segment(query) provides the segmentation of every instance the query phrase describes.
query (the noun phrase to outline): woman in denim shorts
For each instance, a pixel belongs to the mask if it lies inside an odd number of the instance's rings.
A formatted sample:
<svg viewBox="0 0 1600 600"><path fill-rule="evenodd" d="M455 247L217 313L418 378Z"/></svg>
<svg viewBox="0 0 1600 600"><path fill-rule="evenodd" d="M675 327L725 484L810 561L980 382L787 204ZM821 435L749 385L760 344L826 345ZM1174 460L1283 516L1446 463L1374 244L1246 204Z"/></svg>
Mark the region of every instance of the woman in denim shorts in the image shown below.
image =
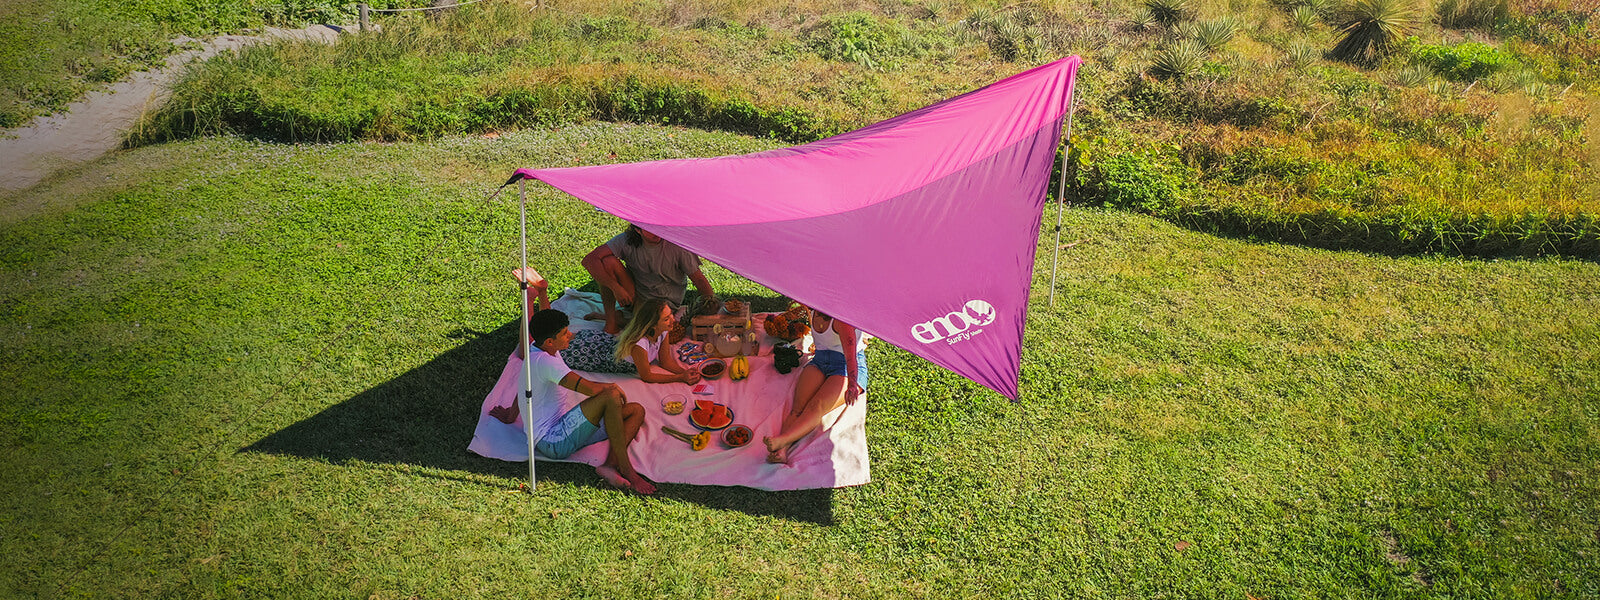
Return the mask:
<svg viewBox="0 0 1600 600"><path fill-rule="evenodd" d="M809 364L804 368L795 389L792 402L777 435L763 438L769 453L766 461L774 463L790 463L790 451L795 444L821 427L822 417L843 404L853 404L863 394L868 382L868 371L864 349L868 336L849 325L814 310L811 321L816 352Z"/></svg>

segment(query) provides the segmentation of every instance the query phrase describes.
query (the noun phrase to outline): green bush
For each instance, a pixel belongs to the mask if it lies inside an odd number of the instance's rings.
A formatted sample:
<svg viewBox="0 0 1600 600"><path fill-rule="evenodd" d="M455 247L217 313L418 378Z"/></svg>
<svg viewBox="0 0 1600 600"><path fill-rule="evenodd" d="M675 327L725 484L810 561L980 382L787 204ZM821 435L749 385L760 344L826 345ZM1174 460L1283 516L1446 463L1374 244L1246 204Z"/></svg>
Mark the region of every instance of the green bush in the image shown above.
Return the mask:
<svg viewBox="0 0 1600 600"><path fill-rule="evenodd" d="M801 34L805 45L824 58L846 62L853 62L871 68L894 68L904 59L920 56L924 46L914 32L895 22L880 19L868 13L852 12L828 17Z"/></svg>
<svg viewBox="0 0 1600 600"><path fill-rule="evenodd" d="M1103 206L1134 210L1160 215L1173 212L1187 201L1188 195L1186 169L1152 152L1114 154L1095 163L1086 171L1087 181L1085 188L1091 198L1097 198Z"/></svg>
<svg viewBox="0 0 1600 600"><path fill-rule="evenodd" d="M1426 66L1441 77L1455 81L1476 81L1517 65L1517 61L1512 55L1492 46L1475 42L1467 42L1452 46L1417 44L1410 47L1410 60L1415 63Z"/></svg>

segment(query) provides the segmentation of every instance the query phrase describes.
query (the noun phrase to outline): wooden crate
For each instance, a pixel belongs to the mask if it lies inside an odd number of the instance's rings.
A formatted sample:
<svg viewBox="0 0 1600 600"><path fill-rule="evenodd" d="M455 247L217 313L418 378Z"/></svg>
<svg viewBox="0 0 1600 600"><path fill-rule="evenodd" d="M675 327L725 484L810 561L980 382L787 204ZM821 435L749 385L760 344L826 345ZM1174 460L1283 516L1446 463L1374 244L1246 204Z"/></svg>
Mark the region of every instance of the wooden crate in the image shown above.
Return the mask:
<svg viewBox="0 0 1600 600"><path fill-rule="evenodd" d="M711 337L717 325L721 325L724 332L732 332L744 337L749 331L745 324L750 323L751 316L747 304L740 314L730 314L725 312L714 315L707 315L695 316L691 318L688 334L691 339L701 342L707 342ZM708 343L707 354L715 354Z"/></svg>

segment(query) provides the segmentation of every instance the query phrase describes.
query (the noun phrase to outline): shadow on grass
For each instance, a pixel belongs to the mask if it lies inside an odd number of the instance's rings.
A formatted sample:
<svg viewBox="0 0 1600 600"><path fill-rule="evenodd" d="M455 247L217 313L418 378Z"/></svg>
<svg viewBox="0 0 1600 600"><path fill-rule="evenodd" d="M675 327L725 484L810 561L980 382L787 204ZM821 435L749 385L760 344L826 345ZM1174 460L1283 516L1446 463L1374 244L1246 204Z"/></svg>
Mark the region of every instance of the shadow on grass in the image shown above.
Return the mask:
<svg viewBox="0 0 1600 600"><path fill-rule="evenodd" d="M406 373L266 437L241 450L325 460L334 464L375 463L474 473L517 480L526 478L526 463L513 463L481 457L466 451L476 425L481 402L493 387L517 336L515 320L489 333L463 329L451 334L465 343ZM826 525L834 524L831 489L784 492L770 492L738 487L661 484L657 497L670 498L714 508ZM537 471L539 481L572 485L603 486L591 466L577 464L540 462Z"/></svg>

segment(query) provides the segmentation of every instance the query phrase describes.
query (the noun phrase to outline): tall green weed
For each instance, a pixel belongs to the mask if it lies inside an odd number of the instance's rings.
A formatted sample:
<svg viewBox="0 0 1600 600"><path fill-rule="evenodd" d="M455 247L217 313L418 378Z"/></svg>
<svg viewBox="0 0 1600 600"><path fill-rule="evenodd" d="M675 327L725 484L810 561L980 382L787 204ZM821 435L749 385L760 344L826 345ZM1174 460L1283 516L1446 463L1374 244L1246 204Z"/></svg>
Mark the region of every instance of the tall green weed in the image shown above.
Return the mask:
<svg viewBox="0 0 1600 600"><path fill-rule="evenodd" d="M1408 50L1411 61L1428 67L1440 77L1456 81L1474 81L1486 78L1496 73L1517 67L1518 62L1512 55L1495 47L1477 42L1466 42L1452 46L1423 44L1412 44Z"/></svg>

